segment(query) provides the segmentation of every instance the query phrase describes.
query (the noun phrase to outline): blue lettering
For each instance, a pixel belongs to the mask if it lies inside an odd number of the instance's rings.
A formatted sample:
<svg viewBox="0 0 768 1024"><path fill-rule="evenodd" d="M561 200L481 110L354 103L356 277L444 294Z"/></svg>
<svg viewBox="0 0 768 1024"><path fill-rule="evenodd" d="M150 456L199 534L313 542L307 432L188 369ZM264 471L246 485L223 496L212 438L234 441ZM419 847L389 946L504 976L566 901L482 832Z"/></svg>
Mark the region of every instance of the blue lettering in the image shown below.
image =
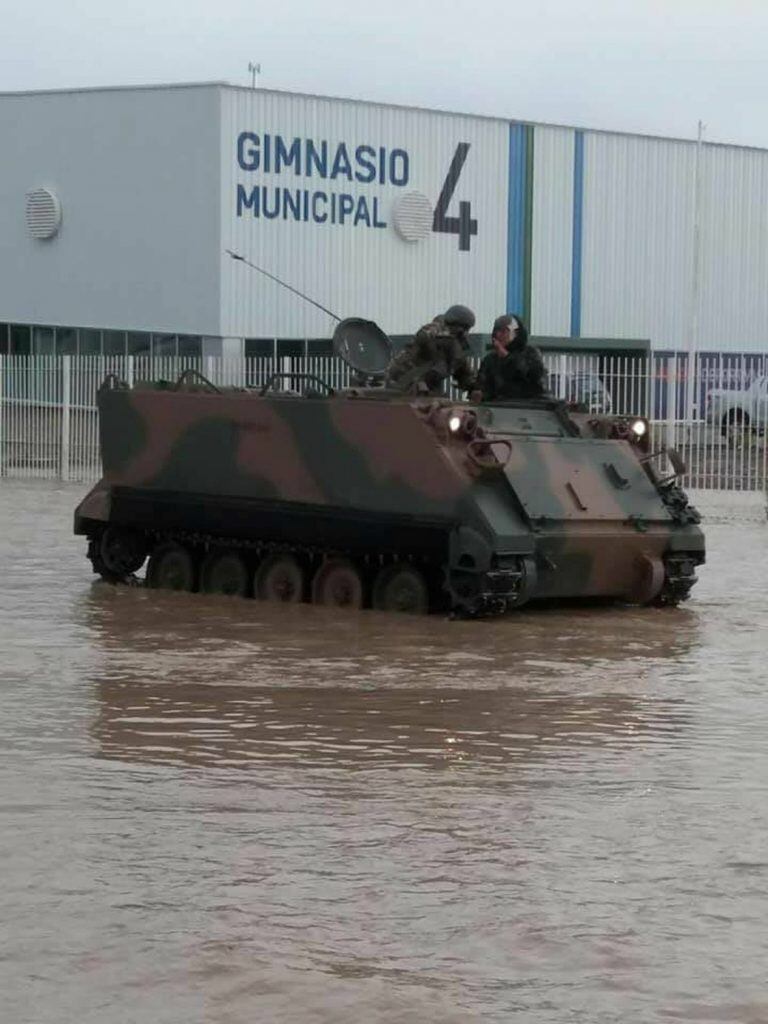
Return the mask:
<svg viewBox="0 0 768 1024"><path fill-rule="evenodd" d="M392 184L399 186L405 186L409 179L409 162L407 152L401 149L393 149L389 158L389 178Z"/></svg>
<svg viewBox="0 0 768 1024"><path fill-rule="evenodd" d="M266 187L263 187L262 206L262 210L263 216L269 219L273 219L277 218L280 212L280 189L274 189L275 203L274 211L269 210L267 199L268 197L268 191Z"/></svg>
<svg viewBox="0 0 768 1024"><path fill-rule="evenodd" d="M352 151L346 142L338 142L330 155L328 140L304 139L300 137L284 138L280 135L260 134L250 131L242 131L237 137L237 162L240 169L249 172L261 171L266 174L292 173L296 176L342 179L368 185L377 182L382 185L406 186L410 179L410 158L407 150L400 148L389 150L386 146L374 147L368 144L360 144ZM306 208L309 219L309 204Z"/></svg>
<svg viewBox="0 0 768 1024"><path fill-rule="evenodd" d="M375 161L376 153L372 146L365 145L359 145L355 152L355 159L358 166L364 169L364 173L359 170L355 173L355 179L360 182L365 183L370 183L374 181L376 176L376 170Z"/></svg>
<svg viewBox="0 0 768 1024"><path fill-rule="evenodd" d="M328 151L327 142L323 141L318 152L312 140L306 140L305 169L305 174L312 177L313 169L313 164L321 178L327 178L327 173Z"/></svg>
<svg viewBox="0 0 768 1024"><path fill-rule="evenodd" d="M346 194L341 194L339 197L339 223L344 225L347 215L351 213L355 207L355 201L352 195Z"/></svg>
<svg viewBox="0 0 768 1024"><path fill-rule="evenodd" d="M246 193L246 188L242 185L237 185L237 217L242 216L243 209L251 209L254 217L259 217L259 207L260 189L257 187L252 188L250 193Z"/></svg>
<svg viewBox="0 0 768 1024"><path fill-rule="evenodd" d="M353 225L357 226L359 222L364 222L369 227L371 226L370 215L366 198L362 195L358 200L358 201L354 216Z"/></svg>
<svg viewBox="0 0 768 1024"><path fill-rule="evenodd" d="M328 199L325 193L321 192L315 192L312 197L312 214L313 220L317 223L324 223L328 218L327 212L323 212L322 214L318 214L317 209L318 200L322 201L327 206Z"/></svg>
<svg viewBox="0 0 768 1024"><path fill-rule="evenodd" d="M301 191L296 189L295 193L287 189L283 189L283 219L287 221L289 206L292 213L294 220L298 221L300 218L300 213Z"/></svg>
<svg viewBox="0 0 768 1024"><path fill-rule="evenodd" d="M290 148L287 148L285 143L281 136L277 136L275 143L275 173L280 173L282 166L288 167L295 164L294 173L298 176L301 172L301 144L299 138L293 138Z"/></svg>
<svg viewBox="0 0 768 1024"><path fill-rule="evenodd" d="M337 148L330 177L334 179L340 175L342 175L351 181L352 179L352 170L346 146L343 142Z"/></svg>
<svg viewBox="0 0 768 1024"><path fill-rule="evenodd" d="M241 132L237 141L237 155L239 166L246 171L254 171L258 169L259 165L259 136L251 132Z"/></svg>
<svg viewBox="0 0 768 1024"><path fill-rule="evenodd" d="M254 218L279 219L285 221L339 224L383 229L387 227L387 223L380 215L380 197L356 196L346 193L315 191L277 187L271 188L261 185L252 187L236 184L236 213L238 218L250 215Z"/></svg>

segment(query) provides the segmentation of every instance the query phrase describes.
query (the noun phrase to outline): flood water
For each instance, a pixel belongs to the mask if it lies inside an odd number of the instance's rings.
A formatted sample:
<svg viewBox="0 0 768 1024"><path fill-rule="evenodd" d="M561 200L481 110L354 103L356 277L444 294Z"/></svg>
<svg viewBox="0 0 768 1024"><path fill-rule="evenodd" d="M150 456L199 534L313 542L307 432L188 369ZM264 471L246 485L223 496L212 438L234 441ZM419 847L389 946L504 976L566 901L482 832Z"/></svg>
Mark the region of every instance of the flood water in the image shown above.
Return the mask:
<svg viewBox="0 0 768 1024"><path fill-rule="evenodd" d="M768 527L754 522L708 525L709 560L688 604L677 611L611 608L527 610L498 621L454 622L159 593L92 582L82 540L71 536L72 510L85 487L0 480L0 1020L6 1024L182 1024L502 1022L768 1022Z"/></svg>

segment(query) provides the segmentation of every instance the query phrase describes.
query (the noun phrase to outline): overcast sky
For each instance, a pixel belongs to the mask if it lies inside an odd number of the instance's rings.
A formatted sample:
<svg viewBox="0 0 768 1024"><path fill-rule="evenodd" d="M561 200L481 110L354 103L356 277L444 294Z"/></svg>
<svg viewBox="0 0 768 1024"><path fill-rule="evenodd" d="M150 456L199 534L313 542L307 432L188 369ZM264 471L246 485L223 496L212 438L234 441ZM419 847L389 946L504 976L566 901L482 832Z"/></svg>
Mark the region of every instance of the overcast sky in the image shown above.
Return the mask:
<svg viewBox="0 0 768 1024"><path fill-rule="evenodd" d="M33 4L0 0L0 91L125 84L220 80L249 85L248 61L262 64L261 84L265 87L424 106L528 120L694 138L699 118L706 123L705 139L768 147L768 0L612 0L458 0L441 6L438 0L233 0L38 0Z"/></svg>

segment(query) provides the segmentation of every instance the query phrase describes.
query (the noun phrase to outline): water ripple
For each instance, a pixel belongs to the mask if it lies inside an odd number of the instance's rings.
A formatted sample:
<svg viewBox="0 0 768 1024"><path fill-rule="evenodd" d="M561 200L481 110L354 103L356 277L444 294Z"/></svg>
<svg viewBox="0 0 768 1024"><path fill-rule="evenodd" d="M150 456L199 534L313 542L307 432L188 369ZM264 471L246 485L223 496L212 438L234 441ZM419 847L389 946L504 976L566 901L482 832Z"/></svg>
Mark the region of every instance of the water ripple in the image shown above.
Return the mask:
<svg viewBox="0 0 768 1024"><path fill-rule="evenodd" d="M690 604L676 611L551 606L484 623L405 619L115 588L89 581L81 542L68 534L80 487L1 481L0 671L4 701L0 725L1 989L4 1019L16 1023L347 1022L588 1021L766 1021L768 777L764 631L768 623L768 528L721 521L708 527L709 558Z"/></svg>

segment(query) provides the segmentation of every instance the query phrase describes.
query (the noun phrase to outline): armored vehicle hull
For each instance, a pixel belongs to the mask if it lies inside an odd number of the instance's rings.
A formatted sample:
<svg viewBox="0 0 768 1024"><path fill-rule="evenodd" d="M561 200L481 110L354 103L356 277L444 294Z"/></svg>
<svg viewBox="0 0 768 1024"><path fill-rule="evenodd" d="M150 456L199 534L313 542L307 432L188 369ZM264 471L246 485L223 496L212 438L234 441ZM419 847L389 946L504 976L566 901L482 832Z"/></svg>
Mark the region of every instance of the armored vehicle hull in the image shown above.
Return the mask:
<svg viewBox="0 0 768 1024"><path fill-rule="evenodd" d="M672 477L659 478L655 457L622 419L573 414L555 400L476 405L393 394L380 387L308 395L219 388L185 379L174 386L140 385L130 388L110 379L98 394L103 477L75 510L75 533L87 536L93 571L114 582L132 576L147 562L148 585L275 599L418 612L436 609L471 614L503 611L537 599L604 597L638 603L675 604L687 597L705 550L697 515Z"/></svg>

